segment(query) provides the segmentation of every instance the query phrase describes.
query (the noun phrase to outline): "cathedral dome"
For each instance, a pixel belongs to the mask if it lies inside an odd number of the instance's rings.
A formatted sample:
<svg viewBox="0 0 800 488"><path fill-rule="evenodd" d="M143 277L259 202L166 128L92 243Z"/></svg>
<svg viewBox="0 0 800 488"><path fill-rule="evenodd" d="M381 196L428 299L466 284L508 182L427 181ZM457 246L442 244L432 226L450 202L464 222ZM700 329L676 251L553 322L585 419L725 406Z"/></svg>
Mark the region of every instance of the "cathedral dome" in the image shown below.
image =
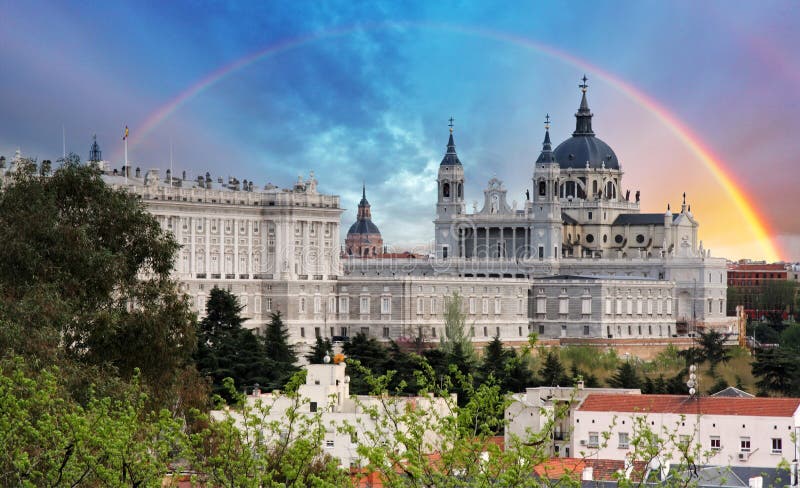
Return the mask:
<svg viewBox="0 0 800 488"><path fill-rule="evenodd" d="M600 139L593 135L573 135L572 137L558 145L554 151L555 158L561 168L573 168L580 169L585 168L588 160L590 168L597 169L602 167L605 162L605 168L619 170L619 163L616 155L609 145Z"/></svg>
<svg viewBox="0 0 800 488"><path fill-rule="evenodd" d="M363 220L358 220L352 224L348 231L347 235L372 235L376 234L380 235L380 232L376 225L369 219L365 219Z"/></svg>
<svg viewBox="0 0 800 488"><path fill-rule="evenodd" d="M587 79L584 75L583 84L579 85L582 92L582 97L579 109L575 115L576 119L576 129L571 138L558 145L554 151L555 158L562 169L567 168L582 169L588 166L593 169L605 168L619 170L619 163L616 155L609 145L594 135L591 123L593 115L589 109L586 94L588 86L586 83Z"/></svg>

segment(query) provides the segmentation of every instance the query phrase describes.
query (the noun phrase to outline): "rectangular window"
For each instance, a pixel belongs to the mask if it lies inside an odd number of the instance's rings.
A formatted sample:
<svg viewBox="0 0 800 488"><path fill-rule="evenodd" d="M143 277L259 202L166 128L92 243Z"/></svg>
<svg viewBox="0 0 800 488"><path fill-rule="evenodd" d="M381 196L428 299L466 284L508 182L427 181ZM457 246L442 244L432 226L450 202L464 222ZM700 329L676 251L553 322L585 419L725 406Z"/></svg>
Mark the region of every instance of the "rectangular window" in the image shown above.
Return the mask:
<svg viewBox="0 0 800 488"><path fill-rule="evenodd" d="M363 314L368 314L369 312L370 305L370 301L369 297L361 297L360 302L360 313Z"/></svg>
<svg viewBox="0 0 800 488"><path fill-rule="evenodd" d="M431 297L430 302L430 312L428 312L432 315L436 313L436 299L435 297Z"/></svg>
<svg viewBox="0 0 800 488"><path fill-rule="evenodd" d="M299 313L305 313L305 309L306 305L305 301L305 297L300 297L299 300Z"/></svg>
<svg viewBox="0 0 800 488"><path fill-rule="evenodd" d="M360 330L361 334L366 335L364 336L369 336L369 327L361 327Z"/></svg>
<svg viewBox="0 0 800 488"><path fill-rule="evenodd" d="M568 314L569 303L569 299L565 297L559 299L559 314L565 315Z"/></svg>
<svg viewBox="0 0 800 488"><path fill-rule="evenodd" d="M668 298L666 302L666 313L667 315L671 315L672 313L672 299L670 298Z"/></svg>
<svg viewBox="0 0 800 488"><path fill-rule="evenodd" d="M489 313L489 305L488 298L483 298L482 301L482 314L484 314L485 315Z"/></svg>
<svg viewBox="0 0 800 488"><path fill-rule="evenodd" d="M383 330L383 336L384 338L388 338L389 336L389 327L384 327Z"/></svg>
<svg viewBox="0 0 800 488"><path fill-rule="evenodd" d="M750 452L751 448L751 442L750 437L741 437L740 440L740 448L741 452Z"/></svg>
<svg viewBox="0 0 800 488"><path fill-rule="evenodd" d="M536 302L536 313L539 314L545 314L546 312L546 298L544 297L537 297Z"/></svg>
<svg viewBox="0 0 800 488"><path fill-rule="evenodd" d="M626 311L627 315L632 315L633 313L633 302L631 298L628 298L626 301Z"/></svg>
<svg viewBox="0 0 800 488"><path fill-rule="evenodd" d="M436 333L436 329L434 326L431 330L431 336L435 338L436 337L437 337Z"/></svg>
<svg viewBox="0 0 800 488"><path fill-rule="evenodd" d="M448 257L448 248L447 246L443 246L442 251L442 255L443 259L447 259Z"/></svg>
<svg viewBox="0 0 800 488"><path fill-rule="evenodd" d="M724 313L724 300L720 299L719 302L719 313L722 314Z"/></svg>
<svg viewBox="0 0 800 488"><path fill-rule="evenodd" d="M605 308L606 314L613 314L612 301L610 298L606 298L605 303Z"/></svg>
<svg viewBox="0 0 800 488"><path fill-rule="evenodd" d="M619 442L618 447L623 449L627 449L629 446L629 436L627 432L622 432L618 434L619 438Z"/></svg>
<svg viewBox="0 0 800 488"><path fill-rule="evenodd" d="M336 297L334 296L330 296L328 300L328 307L326 312L330 314L335 314L336 312Z"/></svg>
<svg viewBox="0 0 800 488"><path fill-rule="evenodd" d="M657 299L657 314L659 315L663 314L663 300L659 299L658 301Z"/></svg>
<svg viewBox="0 0 800 488"><path fill-rule="evenodd" d="M500 337L500 327L496 327L496 337Z"/></svg>
<svg viewBox="0 0 800 488"><path fill-rule="evenodd" d="M423 298L419 297L417 299L417 313L418 315L422 315L424 311L424 305Z"/></svg>
<svg viewBox="0 0 800 488"><path fill-rule="evenodd" d="M590 326L588 325L584 325L583 328L583 334L584 336L588 336L590 333Z"/></svg>
<svg viewBox="0 0 800 488"><path fill-rule="evenodd" d="M300 334L301 338L305 338L305 331L304 327L301 327L300 330Z"/></svg>
<svg viewBox="0 0 800 488"><path fill-rule="evenodd" d="M540 335L544 334L545 330L545 326L544 325L540 325L539 324L538 329Z"/></svg>
<svg viewBox="0 0 800 488"><path fill-rule="evenodd" d="M592 303L591 298L585 298L582 300L581 313L584 315L590 315L592 306L591 308Z"/></svg>
<svg viewBox="0 0 800 488"><path fill-rule="evenodd" d="M539 260L543 260L544 258L544 248L543 246L539 246L538 251Z"/></svg>
<svg viewBox="0 0 800 488"><path fill-rule="evenodd" d="M349 312L349 297L345 296L343 296L339 298L339 313L344 314L350 313Z"/></svg>
<svg viewBox="0 0 800 488"><path fill-rule="evenodd" d="M391 312L391 298L389 297L382 297L381 304L381 313L384 314L390 314Z"/></svg>
<svg viewBox="0 0 800 488"><path fill-rule="evenodd" d="M648 315L652 315L653 313L653 301L652 299L648 299L647 302L647 313Z"/></svg>
<svg viewBox="0 0 800 488"><path fill-rule="evenodd" d="M711 436L710 439L710 446L711 450L721 450L721 440L719 436Z"/></svg>
<svg viewBox="0 0 800 488"><path fill-rule="evenodd" d="M333 448L334 446L334 440L326 440L325 443L325 447L328 448Z"/></svg>
<svg viewBox="0 0 800 488"><path fill-rule="evenodd" d="M640 299L637 299L636 310L636 314L638 315L642 315L643 313L643 301L640 297Z"/></svg>
<svg viewBox="0 0 800 488"><path fill-rule="evenodd" d="M771 452L775 454L779 454L782 453L782 439L780 438L772 438L771 441Z"/></svg>
<svg viewBox="0 0 800 488"><path fill-rule="evenodd" d="M316 412L317 410L317 402L310 402L310 411L312 412Z"/></svg>
<svg viewBox="0 0 800 488"><path fill-rule="evenodd" d="M494 313L497 314L501 314L501 299L499 298L495 298L494 303Z"/></svg>
<svg viewBox="0 0 800 488"><path fill-rule="evenodd" d="M314 313L317 314L321 313L321 297L319 296L315 296L314 299Z"/></svg>
<svg viewBox="0 0 800 488"><path fill-rule="evenodd" d="M475 303L475 299L474 297L470 297L469 300L469 313L471 314L475 314L476 305Z"/></svg>
<svg viewBox="0 0 800 488"><path fill-rule="evenodd" d="M589 436L587 443L588 448L589 447L599 447L599 433L597 432L589 432L588 436Z"/></svg>
<svg viewBox="0 0 800 488"><path fill-rule="evenodd" d="M621 298L617 298L616 301L616 314L618 315L622 315L622 305L623 303Z"/></svg>

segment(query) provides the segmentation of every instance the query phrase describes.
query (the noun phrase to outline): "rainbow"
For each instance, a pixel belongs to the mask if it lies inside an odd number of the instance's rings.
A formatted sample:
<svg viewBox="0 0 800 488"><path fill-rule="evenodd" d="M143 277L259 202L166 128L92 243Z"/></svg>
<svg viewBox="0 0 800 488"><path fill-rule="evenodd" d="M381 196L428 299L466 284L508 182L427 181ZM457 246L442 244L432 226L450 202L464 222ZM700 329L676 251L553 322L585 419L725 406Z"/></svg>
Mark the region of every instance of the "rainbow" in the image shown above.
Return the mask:
<svg viewBox="0 0 800 488"><path fill-rule="evenodd" d="M763 216L758 213L756 204L749 199L719 158L695 134L663 105L625 81L585 60L541 42L521 36L475 27L450 24L418 22L383 22L343 27L283 40L218 68L187 88L147 117L131 135L130 146L143 139L165 120L187 102L226 77L269 56L288 51L324 39L343 36L358 31L392 28L412 28L454 32L510 43L548 56L596 75L653 115L699 158L721 185L743 218L762 250L764 258L773 261L779 260L780 253L772 241Z"/></svg>

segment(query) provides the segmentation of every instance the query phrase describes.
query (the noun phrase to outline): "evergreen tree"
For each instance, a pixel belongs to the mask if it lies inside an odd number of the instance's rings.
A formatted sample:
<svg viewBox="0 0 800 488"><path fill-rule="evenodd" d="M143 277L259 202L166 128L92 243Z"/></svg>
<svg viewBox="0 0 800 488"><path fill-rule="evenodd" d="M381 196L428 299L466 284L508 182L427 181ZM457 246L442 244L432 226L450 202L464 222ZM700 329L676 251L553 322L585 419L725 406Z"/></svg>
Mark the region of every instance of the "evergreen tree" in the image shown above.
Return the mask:
<svg viewBox="0 0 800 488"><path fill-rule="evenodd" d="M271 314L271 320L267 327L264 339L264 351L265 357L271 361L273 369L270 380L264 385L269 389L281 389L286 383L299 368L295 364L298 360L293 346L289 344L289 335L287 327L283 323L280 311Z"/></svg>
<svg viewBox="0 0 800 488"><path fill-rule="evenodd" d="M716 366L720 363L725 363L729 361L731 357L730 350L725 347L725 342L728 338L728 334L721 334L712 328L705 332L701 332L697 340L702 357L709 362L709 373L712 377L716 377Z"/></svg>
<svg viewBox="0 0 800 488"><path fill-rule="evenodd" d="M600 386L598 378L593 374L586 371L578 367L576 363L571 364L571 375L573 383L577 384L578 380L582 380L584 384L584 387L591 388L596 388Z"/></svg>
<svg viewBox="0 0 800 488"><path fill-rule="evenodd" d="M360 332L343 346L343 352L349 362L357 361L363 367L367 369L375 376L386 374L387 349L375 339L369 337L365 334ZM367 394L371 393L369 384L365 381L363 372L356 368L349 368L348 373L350 376L350 391L354 394Z"/></svg>
<svg viewBox="0 0 800 488"><path fill-rule="evenodd" d="M708 390L708 394L711 395L727 388L730 386L724 378L721 377L717 379L714 385L711 386Z"/></svg>
<svg viewBox="0 0 800 488"><path fill-rule="evenodd" d="M495 336L491 342L485 347L480 374L482 381L486 381L491 375L495 378L499 384L504 384L507 374L506 368L510 358L509 351L504 348L499 336Z"/></svg>
<svg viewBox="0 0 800 488"><path fill-rule="evenodd" d="M568 377L567 377L565 369L560 361L558 354L555 350L549 350L539 374L541 378L543 386L567 386L570 382Z"/></svg>
<svg viewBox="0 0 800 488"><path fill-rule="evenodd" d="M323 364L326 355L332 358L333 354L333 347L331 341L328 339L324 339L321 337L317 337L314 345L309 353L305 357L310 364Z"/></svg>
<svg viewBox="0 0 800 488"><path fill-rule="evenodd" d="M195 355L198 371L212 380L212 392L218 394L229 401L233 399L223 384L223 380L228 377L233 378L236 389L241 391L256 384L269 385L274 382L275 362L266 356L263 344L250 330L242 327L244 320L240 315L242 308L233 294L215 286L211 291L206 306L206 315L198 326L198 343Z"/></svg>
<svg viewBox="0 0 800 488"><path fill-rule="evenodd" d="M642 381L638 375L633 365L628 360L619 366L616 372L608 381L608 385L613 388L642 388Z"/></svg>
<svg viewBox="0 0 800 488"><path fill-rule="evenodd" d="M772 349L757 349L755 360L752 365L752 373L757 378L756 385L759 389L759 394L765 395L770 394L776 394L782 396L800 396L800 354L791 349L776 348Z"/></svg>

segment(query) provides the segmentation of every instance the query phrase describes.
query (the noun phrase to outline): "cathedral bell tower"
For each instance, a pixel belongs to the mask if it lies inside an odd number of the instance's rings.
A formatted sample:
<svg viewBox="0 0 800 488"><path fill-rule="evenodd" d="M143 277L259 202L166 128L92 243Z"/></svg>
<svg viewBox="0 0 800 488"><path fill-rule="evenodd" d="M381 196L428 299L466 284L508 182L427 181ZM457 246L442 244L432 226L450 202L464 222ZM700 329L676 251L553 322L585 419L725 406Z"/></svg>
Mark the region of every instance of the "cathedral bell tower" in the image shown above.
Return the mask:
<svg viewBox="0 0 800 488"><path fill-rule="evenodd" d="M465 214L464 191L464 170L456 152L453 134L453 120L451 116L449 127L450 133L446 153L441 162L437 177L438 186L436 228L436 254L438 259L446 259L453 256L453 252L457 249L457 238L454 234L453 223L456 218Z"/></svg>
<svg viewBox="0 0 800 488"><path fill-rule="evenodd" d="M558 193L560 182L560 167L553 154L549 131L549 114L545 121L545 136L542 150L535 163L533 178L533 199L532 203L533 217L533 236L531 242L531 255L534 259L545 260L557 260L561 257L562 235L562 229L561 206Z"/></svg>

